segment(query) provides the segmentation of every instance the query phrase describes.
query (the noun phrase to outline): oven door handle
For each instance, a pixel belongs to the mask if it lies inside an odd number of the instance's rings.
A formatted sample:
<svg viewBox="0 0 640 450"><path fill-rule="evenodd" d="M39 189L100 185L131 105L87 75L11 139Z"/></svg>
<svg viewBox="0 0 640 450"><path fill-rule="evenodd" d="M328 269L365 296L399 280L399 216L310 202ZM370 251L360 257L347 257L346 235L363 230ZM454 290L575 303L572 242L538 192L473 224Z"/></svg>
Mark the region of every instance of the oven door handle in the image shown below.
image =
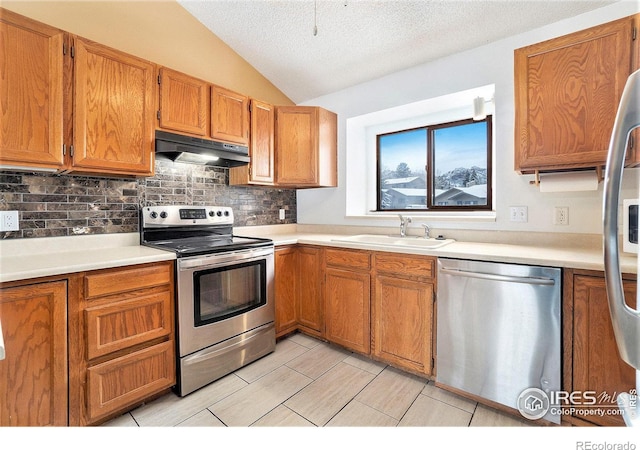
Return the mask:
<svg viewBox="0 0 640 450"><path fill-rule="evenodd" d="M218 267L237 262L249 262L264 259L274 254L273 247L260 250L251 249L234 251L234 252L200 256L201 257L185 258L178 259L178 267L180 271L187 270Z"/></svg>

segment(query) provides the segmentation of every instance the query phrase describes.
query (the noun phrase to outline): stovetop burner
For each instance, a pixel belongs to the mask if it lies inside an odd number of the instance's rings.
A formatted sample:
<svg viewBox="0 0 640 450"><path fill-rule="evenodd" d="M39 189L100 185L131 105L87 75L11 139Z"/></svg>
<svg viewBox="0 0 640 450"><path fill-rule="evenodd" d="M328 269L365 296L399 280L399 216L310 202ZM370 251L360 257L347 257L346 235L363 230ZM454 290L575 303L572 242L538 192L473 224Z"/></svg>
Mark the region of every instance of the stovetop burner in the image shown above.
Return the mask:
<svg viewBox="0 0 640 450"><path fill-rule="evenodd" d="M231 208L226 207L204 206L200 207L192 206L167 205L142 208L140 222L141 244L147 246L175 252L178 258L182 257L224 252L256 247L274 245L270 239L237 236L233 235L233 213Z"/></svg>

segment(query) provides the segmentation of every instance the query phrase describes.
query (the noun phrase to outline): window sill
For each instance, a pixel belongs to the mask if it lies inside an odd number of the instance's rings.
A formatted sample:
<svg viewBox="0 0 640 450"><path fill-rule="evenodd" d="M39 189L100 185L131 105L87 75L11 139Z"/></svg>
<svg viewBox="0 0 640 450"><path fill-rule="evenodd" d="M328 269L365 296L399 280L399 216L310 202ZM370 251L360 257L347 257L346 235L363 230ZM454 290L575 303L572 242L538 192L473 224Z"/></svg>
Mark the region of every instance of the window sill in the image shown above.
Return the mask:
<svg viewBox="0 0 640 450"><path fill-rule="evenodd" d="M447 212L422 212L407 210L406 211L390 212L371 212L364 214L347 214L345 218L356 219L387 220L392 218L397 219L399 214L411 217L415 219L419 218L423 218L432 222L496 222L496 211L459 212L455 211Z"/></svg>

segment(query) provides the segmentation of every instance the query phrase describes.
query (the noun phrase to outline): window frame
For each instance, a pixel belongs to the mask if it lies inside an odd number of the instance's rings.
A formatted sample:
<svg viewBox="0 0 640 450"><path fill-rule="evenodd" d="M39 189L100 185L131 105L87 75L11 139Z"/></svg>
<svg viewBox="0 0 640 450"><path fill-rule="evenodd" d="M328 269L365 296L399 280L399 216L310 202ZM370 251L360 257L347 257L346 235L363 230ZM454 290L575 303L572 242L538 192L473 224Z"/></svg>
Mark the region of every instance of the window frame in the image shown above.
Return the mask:
<svg viewBox="0 0 640 450"><path fill-rule="evenodd" d="M493 163L492 159L493 151L492 137L493 127L493 115L487 115L484 119L476 120L471 118L393 131L376 135L376 207L375 212L418 212L441 211L493 211L492 202L493 198L492 187ZM433 196L435 179L434 175L434 134L436 130L482 122L486 124L487 131L486 135L487 179L487 200L485 205L454 205L446 206L433 204ZM381 180L380 137L405 132L414 131L425 128L427 137L426 162L426 208L394 209L381 209L382 197Z"/></svg>

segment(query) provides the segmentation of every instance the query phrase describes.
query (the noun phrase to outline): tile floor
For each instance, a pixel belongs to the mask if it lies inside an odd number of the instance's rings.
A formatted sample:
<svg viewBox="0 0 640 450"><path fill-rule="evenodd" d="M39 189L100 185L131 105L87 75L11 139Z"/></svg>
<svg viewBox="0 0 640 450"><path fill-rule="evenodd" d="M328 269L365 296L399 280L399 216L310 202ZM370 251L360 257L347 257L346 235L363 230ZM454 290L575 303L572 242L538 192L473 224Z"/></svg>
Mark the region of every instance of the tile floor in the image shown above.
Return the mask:
<svg viewBox="0 0 640 450"><path fill-rule="evenodd" d="M187 426L216 427L274 427L278 426L339 427L369 426L373 427L472 426L531 426L528 421L489 408L436 387L433 383L335 346L298 333L279 341L273 353L183 398L171 393L104 424L111 427Z"/></svg>

